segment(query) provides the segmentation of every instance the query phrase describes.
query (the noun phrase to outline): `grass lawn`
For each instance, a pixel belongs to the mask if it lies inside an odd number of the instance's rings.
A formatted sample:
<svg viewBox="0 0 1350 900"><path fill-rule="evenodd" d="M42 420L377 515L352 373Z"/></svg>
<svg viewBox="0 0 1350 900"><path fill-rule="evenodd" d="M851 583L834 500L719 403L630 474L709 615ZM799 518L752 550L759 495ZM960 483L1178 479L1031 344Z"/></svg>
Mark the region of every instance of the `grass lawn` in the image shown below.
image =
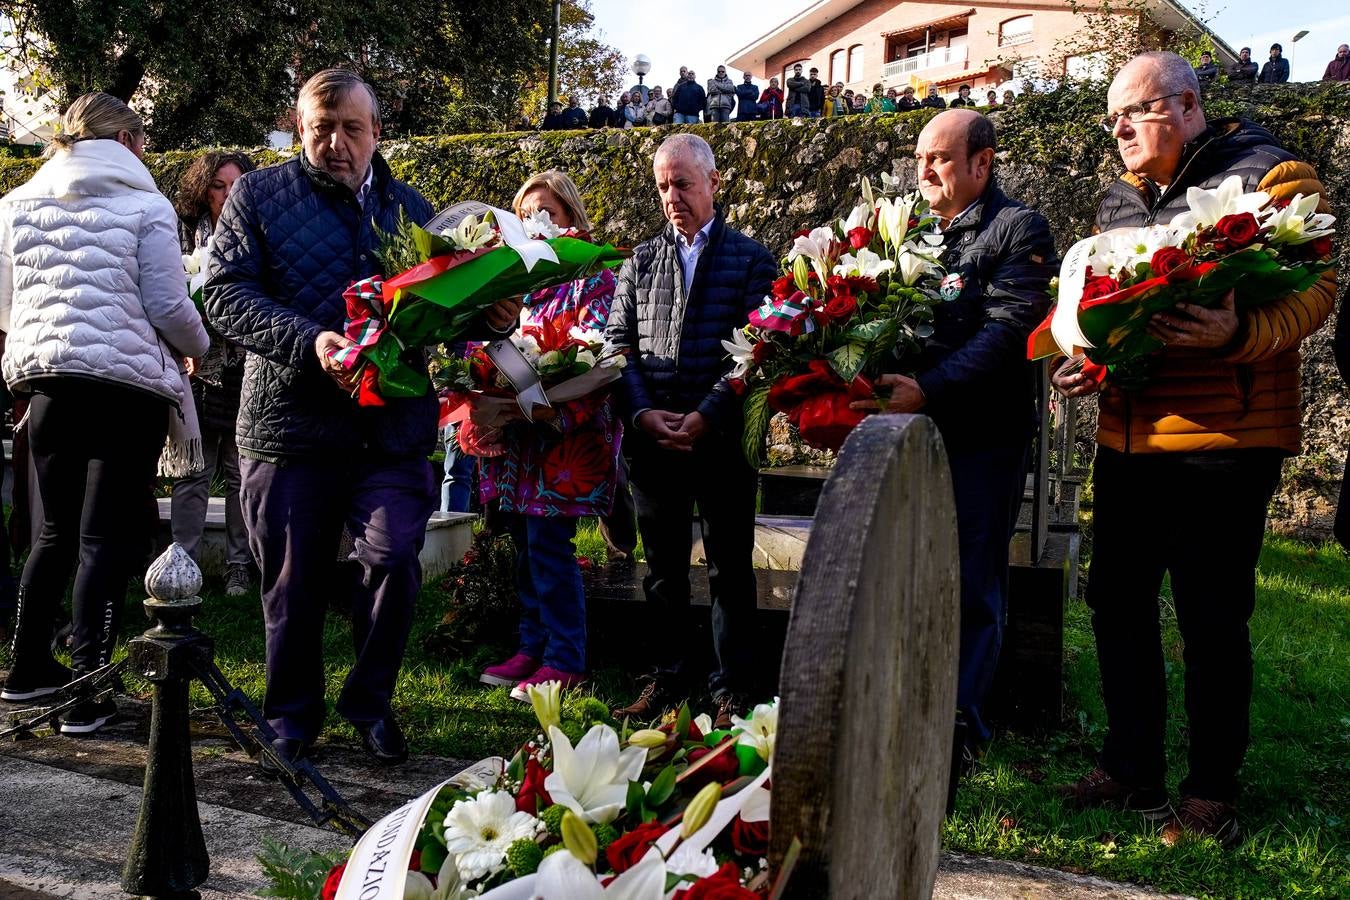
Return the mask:
<svg viewBox="0 0 1350 900"><path fill-rule="evenodd" d="M1234 852L1224 852L1210 840L1167 849L1139 817L1102 811L1068 812L1051 792L1051 785L1073 779L1090 767L1105 721L1097 686L1096 658L1086 608L1078 601L1069 605L1066 640L1069 722L1056 734L1000 735L976 776L960 790L957 813L944 827L944 845L951 850L1021 860L1208 897L1350 897L1350 581L1350 560L1341 550L1270 537L1262 555L1257 611L1251 624L1257 659L1252 742L1244 774L1247 791L1241 803L1246 839ZM506 688L485 689L475 681L482 666L496 659L503 647L481 646L467 658L449 658L425 645L447 605L446 590L435 584L422 591L395 706L415 752L474 759L511 750L537 728L529 707L510 699ZM263 686L263 628L256 597L232 599L211 595L198 624L217 640L217 661L230 679L260 700ZM1174 788L1184 766L1181 650L1169 599L1165 614L1173 716L1169 733ZM348 629L339 617L330 617L326 637L330 702L337 693L352 656ZM605 701L631 697L628 676L607 666L593 679L593 693ZM603 560L603 545L592 527L584 527L578 542L580 554ZM355 741L354 731L333 715L324 740ZM128 635L143 627L143 619L129 608L124 630ZM194 700L204 706L207 695L197 688ZM8 663L7 648L0 650L0 663Z"/></svg>

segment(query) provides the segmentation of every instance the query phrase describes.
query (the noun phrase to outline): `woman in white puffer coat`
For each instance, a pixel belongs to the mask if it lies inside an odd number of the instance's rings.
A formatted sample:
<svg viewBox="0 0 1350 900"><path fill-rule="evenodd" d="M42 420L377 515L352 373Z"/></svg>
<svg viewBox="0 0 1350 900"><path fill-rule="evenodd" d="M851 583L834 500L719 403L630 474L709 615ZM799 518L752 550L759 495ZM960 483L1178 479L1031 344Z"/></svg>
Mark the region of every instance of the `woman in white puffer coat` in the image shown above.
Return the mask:
<svg viewBox="0 0 1350 900"><path fill-rule="evenodd" d="M107 94L93 93L77 98L65 114L49 159L29 182L0 199L0 329L7 333L2 373L14 392L29 394L29 439L44 509L44 523L22 574L11 670L0 699L24 702L47 694L110 661L128 578L144 537L136 522L148 501L161 451L180 465L201 451L182 360L205 353L209 341L199 313L188 298L174 210L140 159L146 139L142 121L127 105ZM50 649L52 623L73 573L72 672L54 661ZM96 732L116 711L111 702L81 704L61 717L62 733Z"/></svg>

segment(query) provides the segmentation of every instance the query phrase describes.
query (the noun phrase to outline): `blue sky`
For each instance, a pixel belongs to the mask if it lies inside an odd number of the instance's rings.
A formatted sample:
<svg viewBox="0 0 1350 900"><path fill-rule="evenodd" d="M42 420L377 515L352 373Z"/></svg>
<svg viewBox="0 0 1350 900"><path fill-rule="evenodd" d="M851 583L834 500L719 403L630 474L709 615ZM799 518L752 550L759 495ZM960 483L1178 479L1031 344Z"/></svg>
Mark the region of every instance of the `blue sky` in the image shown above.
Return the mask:
<svg viewBox="0 0 1350 900"><path fill-rule="evenodd" d="M710 78L731 53L812 4L816 0L662 0L658 4L636 0L592 0L596 21L608 40L629 58L644 52L653 62L653 72L644 80L648 84L669 86L677 76L679 65L693 65L701 81ZM1285 56L1293 61L1293 80L1318 80L1339 43L1350 42L1350 14L1346 14L1344 0L1295 0L1282 4L1269 0L1230 0L1226 2L1182 0L1232 47L1251 46L1255 60L1266 60L1271 42L1282 42ZM1290 43L1293 35L1304 28L1311 32L1296 45ZM733 69L732 78L739 83L741 74ZM1277 15L1284 23L1273 27Z"/></svg>

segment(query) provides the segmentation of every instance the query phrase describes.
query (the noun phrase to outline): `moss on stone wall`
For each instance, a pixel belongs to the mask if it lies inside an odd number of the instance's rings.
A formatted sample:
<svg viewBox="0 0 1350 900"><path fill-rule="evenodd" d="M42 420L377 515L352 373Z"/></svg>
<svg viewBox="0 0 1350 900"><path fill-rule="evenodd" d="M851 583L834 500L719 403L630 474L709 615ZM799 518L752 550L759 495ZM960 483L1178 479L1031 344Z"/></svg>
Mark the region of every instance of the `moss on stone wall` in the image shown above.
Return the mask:
<svg viewBox="0 0 1350 900"><path fill-rule="evenodd" d="M915 171L909 161L920 129L934 113L918 112L809 121L784 120L691 127L712 145L724 180L720 200L734 226L764 242L775 254L785 252L795 231L846 214L856 200L859 178L888 171L912 187ZM505 206L528 174L553 167L569 173L582 189L599 236L623 244L633 244L657 232L663 221L650 173L651 159L667 129L646 128L626 131L524 133L423 138L387 143L382 148L396 176L418 187L437 207L470 198ZM1089 232L1099 196L1121 170L1112 139L1096 124L1105 110L1105 87L1088 85L1020 99L1016 106L992 114L999 130L999 179L1007 193L1041 210L1051 222L1062 249ZM1334 208L1350 211L1350 92L1342 84L1210 88L1204 102L1211 118L1239 114L1267 126L1290 150L1318 167ZM1328 328L1305 343L1305 443L1316 466L1295 466L1275 504L1275 522L1290 529L1320 531L1328 528L1345 447L1350 441L1350 411L1330 357ZM162 190L171 195L192 154L150 154L146 160ZM0 157L0 193L27 180L41 161ZM1348 228L1337 244L1342 270L1347 269ZM261 165L284 158L272 151L254 154Z"/></svg>

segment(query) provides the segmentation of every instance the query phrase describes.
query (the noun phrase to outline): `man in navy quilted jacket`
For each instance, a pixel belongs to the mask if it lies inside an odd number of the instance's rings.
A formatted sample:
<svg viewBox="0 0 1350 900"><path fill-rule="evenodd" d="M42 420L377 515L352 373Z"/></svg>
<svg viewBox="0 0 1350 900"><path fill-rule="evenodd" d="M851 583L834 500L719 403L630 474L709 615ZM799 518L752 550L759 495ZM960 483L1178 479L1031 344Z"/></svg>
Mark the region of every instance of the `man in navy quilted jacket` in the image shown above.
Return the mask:
<svg viewBox="0 0 1350 900"><path fill-rule="evenodd" d="M292 762L304 755L322 730L326 714L322 645L325 610L333 600L350 605L356 661L337 699L337 711L355 726L371 756L386 765L406 759L407 746L389 708L423 574L418 559L439 483L427 459L438 443L436 395L389 400L381 407L360 407L352 397L352 377L331 355L347 345L343 292L352 282L378 273L379 233L396 230L401 212L419 224L431 218L432 208L416 190L395 180L376 150L381 120L372 88L351 71L330 69L314 75L300 91L296 108L303 153L290 162L249 173L235 184L217 226L204 296L213 327L248 351L237 431L242 481L241 498L253 553L261 569L267 656L265 715L276 731L275 752ZM487 312L488 325L510 330L520 304L506 301ZM353 551L341 564L335 562L344 525L353 540ZM425 364L419 348L409 348L409 362ZM275 774L276 766L264 757L263 770Z"/></svg>
<svg viewBox="0 0 1350 900"><path fill-rule="evenodd" d="M630 427L625 434L625 449L631 464L630 478L649 570L643 589L666 627L649 648L655 670L634 702L614 714L648 720L688 693L699 653L695 650L690 605L691 520L697 504L707 562L716 664L708 683L718 710L718 727L730 727L730 712L742 710L753 675L751 620L757 603L752 563L757 477L742 455L742 402L728 383L729 360L720 344L770 292L776 261L764 246L729 227L713 202L720 180L712 150L702 138L688 133L667 137L656 154L653 169L667 224L661 234L639 245L621 270L605 337L630 355L617 395Z"/></svg>

